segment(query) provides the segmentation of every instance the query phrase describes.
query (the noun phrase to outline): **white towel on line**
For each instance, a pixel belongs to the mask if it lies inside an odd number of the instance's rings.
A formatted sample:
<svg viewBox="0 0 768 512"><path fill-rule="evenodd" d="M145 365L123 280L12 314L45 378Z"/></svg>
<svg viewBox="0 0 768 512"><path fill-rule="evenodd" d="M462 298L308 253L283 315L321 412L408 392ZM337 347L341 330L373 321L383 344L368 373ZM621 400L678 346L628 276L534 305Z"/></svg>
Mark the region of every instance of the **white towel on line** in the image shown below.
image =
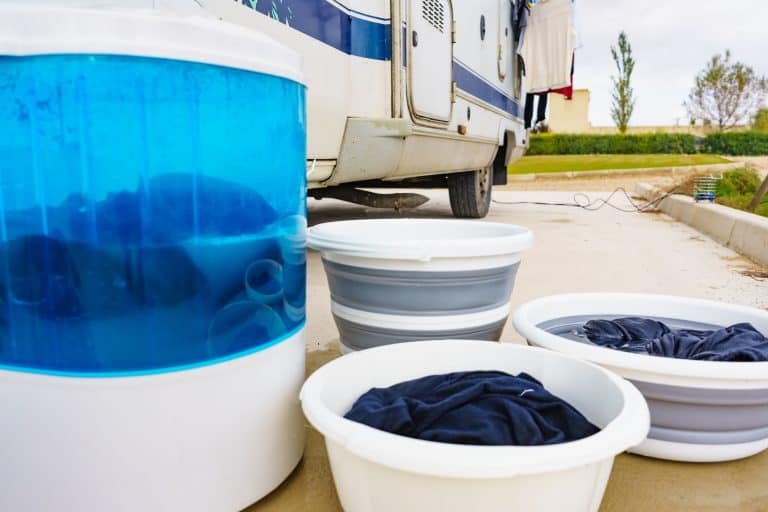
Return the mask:
<svg viewBox="0 0 768 512"><path fill-rule="evenodd" d="M525 80L528 93L546 92L551 89L558 89L571 85L571 74L573 54L576 38L574 23L573 0L540 0L532 10L519 52L524 61L526 73Z"/></svg>

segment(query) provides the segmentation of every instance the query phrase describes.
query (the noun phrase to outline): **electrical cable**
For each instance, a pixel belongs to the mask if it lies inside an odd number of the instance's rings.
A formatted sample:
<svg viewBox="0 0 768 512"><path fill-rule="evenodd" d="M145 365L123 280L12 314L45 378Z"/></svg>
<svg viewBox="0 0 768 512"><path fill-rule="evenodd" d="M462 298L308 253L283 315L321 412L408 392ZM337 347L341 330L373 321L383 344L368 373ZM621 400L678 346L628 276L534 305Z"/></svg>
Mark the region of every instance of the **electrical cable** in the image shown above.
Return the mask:
<svg viewBox="0 0 768 512"><path fill-rule="evenodd" d="M654 200L639 205L623 187L618 187L605 198L591 199L588 194L579 192L574 194L571 203L559 202L527 201L506 201L492 200L493 203L501 205L529 205L570 207L579 208L588 211L597 211L607 206L623 213L641 213L652 209L656 209L663 200L677 192L680 187L679 185ZM619 193L623 194L631 206L630 208L623 207L612 202L612 200Z"/></svg>

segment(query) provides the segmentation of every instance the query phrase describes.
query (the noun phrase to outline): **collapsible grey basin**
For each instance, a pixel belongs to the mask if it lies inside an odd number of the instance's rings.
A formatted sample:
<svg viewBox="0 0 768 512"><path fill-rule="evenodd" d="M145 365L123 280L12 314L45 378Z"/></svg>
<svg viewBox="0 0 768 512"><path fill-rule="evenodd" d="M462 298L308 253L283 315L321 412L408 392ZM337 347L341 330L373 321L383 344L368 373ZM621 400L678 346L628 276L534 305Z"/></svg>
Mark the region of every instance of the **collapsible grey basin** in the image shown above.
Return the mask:
<svg viewBox="0 0 768 512"><path fill-rule="evenodd" d="M715 328L743 322L750 323L763 333L768 333L768 312L753 308L687 298L651 295L621 294L570 294L550 297L529 302L515 312L514 323L517 330L532 344L592 361L615 371L635 384L645 397L649 405L652 425L648 440L632 450L636 453L665 459L696 462L708 462L732 460L754 455L768 448L768 362L719 362L683 360L623 352L594 345L568 335L573 327L595 318L609 319L624 316L635 316L659 319L674 328Z"/></svg>
<svg viewBox="0 0 768 512"><path fill-rule="evenodd" d="M500 339L508 314L508 305L475 315L460 315L448 318L426 316L398 316L359 312L334 303L332 308L335 321L340 334L342 353L389 344L436 339L442 340L453 339L496 341ZM501 320L492 320L501 316ZM434 319L441 318L440 322ZM482 318L489 319L484 322Z"/></svg>
<svg viewBox="0 0 768 512"><path fill-rule="evenodd" d="M342 264L323 260L334 302L352 308L380 313L408 315L436 315L473 313L503 306L509 302L520 261L505 266L487 269L430 271L420 271L368 268Z"/></svg>
<svg viewBox="0 0 768 512"><path fill-rule="evenodd" d="M509 303L520 261L519 253L532 245L532 234L525 228L505 224L455 220L387 219L335 222L312 227L309 233L309 247L321 251L332 297L332 307L343 350L356 350L394 343L432 339L469 339L498 341L509 313Z"/></svg>

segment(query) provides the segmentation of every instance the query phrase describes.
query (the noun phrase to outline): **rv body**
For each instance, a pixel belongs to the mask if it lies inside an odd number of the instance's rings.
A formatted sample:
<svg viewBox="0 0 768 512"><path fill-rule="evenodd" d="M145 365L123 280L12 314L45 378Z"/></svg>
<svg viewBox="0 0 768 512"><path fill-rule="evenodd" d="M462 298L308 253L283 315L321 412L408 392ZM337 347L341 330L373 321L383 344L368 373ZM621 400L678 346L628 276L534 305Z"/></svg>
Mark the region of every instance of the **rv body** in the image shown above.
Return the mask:
<svg viewBox="0 0 768 512"><path fill-rule="evenodd" d="M467 189L464 193L488 194L474 199L489 204L491 184L506 183L506 165L523 155L528 140L522 117L522 88L514 41L511 0L346 0L342 3L334 0L204 0L205 9L220 18L265 33L302 54L307 85L308 187L317 195L323 188L345 186L442 186ZM482 204L477 213L459 216L484 216ZM451 180L453 173L463 173L463 179Z"/></svg>

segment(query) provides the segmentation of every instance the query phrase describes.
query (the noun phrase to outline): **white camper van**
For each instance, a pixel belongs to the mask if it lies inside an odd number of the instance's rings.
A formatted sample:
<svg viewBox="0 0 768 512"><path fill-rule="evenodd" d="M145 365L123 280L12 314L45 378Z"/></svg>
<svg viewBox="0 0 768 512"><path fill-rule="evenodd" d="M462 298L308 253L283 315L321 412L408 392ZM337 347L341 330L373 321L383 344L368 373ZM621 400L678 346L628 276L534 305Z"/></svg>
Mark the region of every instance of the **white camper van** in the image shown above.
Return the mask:
<svg viewBox="0 0 768 512"><path fill-rule="evenodd" d="M204 0L200 4L219 18L263 32L303 55L308 88L308 188L314 197L335 197L377 206L399 206L397 201L382 201L356 187L448 187L453 214L460 217L485 217L490 203L492 185L506 183L506 165L523 155L528 138L524 127L520 72L517 68L512 18L514 0Z"/></svg>

